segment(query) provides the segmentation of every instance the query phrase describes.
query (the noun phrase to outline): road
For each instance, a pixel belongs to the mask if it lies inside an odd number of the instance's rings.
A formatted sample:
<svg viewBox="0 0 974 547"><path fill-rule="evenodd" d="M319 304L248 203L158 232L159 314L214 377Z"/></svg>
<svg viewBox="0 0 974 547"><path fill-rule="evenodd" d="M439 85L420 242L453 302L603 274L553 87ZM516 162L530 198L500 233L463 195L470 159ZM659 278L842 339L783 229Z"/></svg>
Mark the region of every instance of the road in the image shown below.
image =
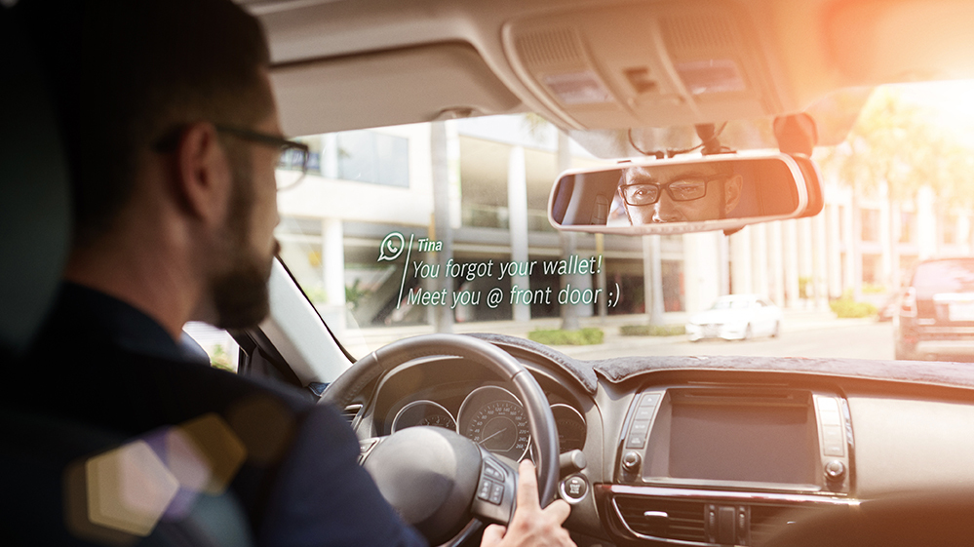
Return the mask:
<svg viewBox="0 0 974 547"><path fill-rule="evenodd" d="M888 360L894 359L892 325L887 323L835 320L826 325L816 325L812 328L802 328L797 325L790 330L787 322L783 327L781 335L776 339L764 338L742 341L707 340L694 343L688 341L685 336L663 338L618 337L602 345L568 348L561 346L557 348L579 359L600 359L632 355L658 355L663 356L684 355L732 355L825 358L854 358Z"/></svg>

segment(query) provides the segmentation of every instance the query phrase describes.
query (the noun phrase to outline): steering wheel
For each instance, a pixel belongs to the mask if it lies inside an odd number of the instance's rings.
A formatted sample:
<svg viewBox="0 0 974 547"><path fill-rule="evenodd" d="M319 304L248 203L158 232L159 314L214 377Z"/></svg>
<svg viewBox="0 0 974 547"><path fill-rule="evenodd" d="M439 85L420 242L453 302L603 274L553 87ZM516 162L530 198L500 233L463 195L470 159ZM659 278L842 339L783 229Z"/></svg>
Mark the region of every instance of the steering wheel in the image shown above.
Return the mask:
<svg viewBox="0 0 974 547"><path fill-rule="evenodd" d="M454 545L461 543L479 528L483 520L508 524L515 510L517 471L471 440L456 433L439 427L419 426L404 429L389 436L362 440L362 464L371 474L385 498L407 522L417 528L434 545L443 543ZM545 507L554 499L558 477L558 442L556 425L547 399L534 377L513 357L486 341L460 335L435 334L417 336L397 341L375 351L358 361L331 384L323 393L321 401L343 408L369 383L403 363L426 356L456 356L479 363L509 382L525 407L538 476L540 506Z"/></svg>

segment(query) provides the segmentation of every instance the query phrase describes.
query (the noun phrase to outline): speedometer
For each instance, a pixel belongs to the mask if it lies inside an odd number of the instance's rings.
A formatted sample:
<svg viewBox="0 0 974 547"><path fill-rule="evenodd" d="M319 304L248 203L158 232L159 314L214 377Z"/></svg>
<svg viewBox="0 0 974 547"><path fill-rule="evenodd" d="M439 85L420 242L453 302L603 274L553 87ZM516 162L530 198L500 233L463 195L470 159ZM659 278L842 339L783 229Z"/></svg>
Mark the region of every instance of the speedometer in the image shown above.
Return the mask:
<svg viewBox="0 0 974 547"><path fill-rule="evenodd" d="M527 418L523 407L513 394L502 388L495 386L486 386L474 390L465 400L460 410L458 432L467 437L494 454L518 461L524 457L530 444L530 431Z"/></svg>
<svg viewBox="0 0 974 547"><path fill-rule="evenodd" d="M505 456L517 461L522 458L529 444L530 434L523 408L513 402L501 401L496 401L483 406L473 416L467 425L464 435L493 453Z"/></svg>

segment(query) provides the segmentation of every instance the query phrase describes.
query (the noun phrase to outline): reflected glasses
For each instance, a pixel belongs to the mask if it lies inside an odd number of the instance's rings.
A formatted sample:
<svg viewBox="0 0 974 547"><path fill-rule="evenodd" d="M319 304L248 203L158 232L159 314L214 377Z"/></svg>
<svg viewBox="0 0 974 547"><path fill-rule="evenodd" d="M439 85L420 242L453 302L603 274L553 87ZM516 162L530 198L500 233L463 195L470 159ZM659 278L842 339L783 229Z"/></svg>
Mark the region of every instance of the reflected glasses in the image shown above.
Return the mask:
<svg viewBox="0 0 974 547"><path fill-rule="evenodd" d="M681 202L698 200L706 196L707 183L714 179L691 179L689 180L676 180L665 183L639 183L621 186L620 191L627 205L634 206L645 206L657 203L664 188L672 200Z"/></svg>
<svg viewBox="0 0 974 547"><path fill-rule="evenodd" d="M236 127L214 124L216 131L259 144L277 148L279 152L277 168L282 169L300 171L299 177L284 187L279 187L278 191L290 189L297 185L307 173L310 154L308 145L279 136ZM170 132L152 144L154 150L162 152L169 152L175 149L184 128Z"/></svg>

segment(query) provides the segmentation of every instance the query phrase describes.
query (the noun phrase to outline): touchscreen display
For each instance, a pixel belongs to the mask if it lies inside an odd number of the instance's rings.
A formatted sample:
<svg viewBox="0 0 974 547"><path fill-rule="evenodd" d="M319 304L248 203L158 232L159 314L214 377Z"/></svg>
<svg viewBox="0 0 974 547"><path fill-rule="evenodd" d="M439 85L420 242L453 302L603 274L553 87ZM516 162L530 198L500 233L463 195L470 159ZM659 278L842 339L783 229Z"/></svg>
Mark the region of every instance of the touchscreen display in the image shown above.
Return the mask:
<svg viewBox="0 0 974 547"><path fill-rule="evenodd" d="M801 484L812 484L815 479L815 465L818 453L814 422L807 407L799 405L779 405L757 406L718 404L673 404L669 458L669 476L673 478Z"/></svg>

